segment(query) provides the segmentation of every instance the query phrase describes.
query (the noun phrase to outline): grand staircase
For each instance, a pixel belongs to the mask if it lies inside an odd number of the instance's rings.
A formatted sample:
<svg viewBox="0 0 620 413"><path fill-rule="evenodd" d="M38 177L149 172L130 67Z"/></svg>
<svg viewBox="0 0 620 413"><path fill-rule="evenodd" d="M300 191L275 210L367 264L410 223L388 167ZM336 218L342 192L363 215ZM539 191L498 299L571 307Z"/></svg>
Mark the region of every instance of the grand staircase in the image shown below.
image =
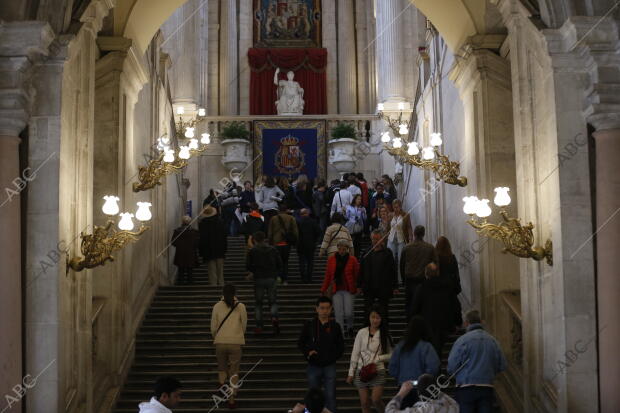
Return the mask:
<svg viewBox="0 0 620 413"><path fill-rule="evenodd" d="M182 405L173 412L195 413L229 409L224 401L216 406L212 396L224 397L218 390L215 353L209 329L212 306L221 298L221 287L209 287L205 265L195 270L194 284L164 287L159 289L145 318L136 339L136 353L134 362L115 409L116 413L138 412L138 403L150 399L155 378L164 375L174 376L183 383ZM316 300L325 269L325 258L316 258L313 284L300 284L297 254L292 250L289 263L289 285L278 287L278 301L282 333L274 338L268 320L268 309L266 309L266 327L260 336L253 335L254 319L253 283L245 280L245 253L243 237L229 237L228 252L224 266L225 281L237 285L237 297L246 305L248 312L248 326L242 360L240 376L245 377L237 397L238 412L285 412L303 398L307 388L305 360L298 350L296 343L303 321L312 317ZM345 354L338 362L337 400L339 412L361 412L356 387L345 383L354 338L345 340ZM399 294L390 302L390 326L395 342L402 337L405 326L403 294ZM356 330L363 325L363 299L359 296L355 301L355 314ZM386 384L384 395L386 403L397 391L395 380L389 378ZM442 359L444 367L449 348L456 336L446 345Z"/></svg>

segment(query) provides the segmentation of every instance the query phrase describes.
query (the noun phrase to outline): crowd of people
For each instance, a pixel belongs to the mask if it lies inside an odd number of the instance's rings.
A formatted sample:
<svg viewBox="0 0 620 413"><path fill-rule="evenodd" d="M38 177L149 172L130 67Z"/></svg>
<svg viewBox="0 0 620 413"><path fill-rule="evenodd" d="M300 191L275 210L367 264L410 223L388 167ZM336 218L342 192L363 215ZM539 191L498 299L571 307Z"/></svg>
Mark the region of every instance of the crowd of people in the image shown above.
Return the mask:
<svg viewBox="0 0 620 413"><path fill-rule="evenodd" d="M184 217L182 225L174 231L172 244L177 247L174 263L178 266L178 281L190 283L199 255L207 264L210 285L223 286L223 298L213 309L211 326L216 352L219 382L223 385L238 375L248 316L244 305L237 300L233 284L225 284L223 266L228 235L244 234L247 246L246 262L247 278L254 283L254 334L264 333L263 304L268 301L273 335L281 333L277 299L277 286L297 282L312 283L316 247L320 256L327 256L327 264L316 305L316 316L304 324L297 345L307 362L308 403L295 406L291 411L336 412L336 362L344 355L345 338L354 338L347 381L358 389L362 412L435 412L491 412L493 407L493 382L495 375L505 369L505 359L496 340L483 329L479 313L470 310L463 321L461 306L457 296L461 291L458 264L447 237L439 237L435 245L425 242L425 226L413 226L411 215L404 209L393 182L387 175L369 185L361 173L351 173L327 185L323 180L314 184L301 174L291 185L288 179L263 176L254 186L248 180L242 188L230 185L221 193L213 190L204 202L198 231L192 230L189 217ZM394 344L389 327L390 299L400 293L405 293L405 307L401 310L408 322L404 338ZM448 358L448 372L456 382L455 400L441 391L450 380L439 375L443 347L449 336L463 326L467 330L453 345ZM396 379L401 391L386 406L383 401L383 387L388 374ZM354 301L356 296L363 296L365 310L362 330L354 331ZM290 253L294 248L299 256L299 274L290 274L288 264ZM227 401L229 408L235 408L236 389ZM362 252L363 238L370 237L371 247ZM170 392L168 400L176 400Z"/></svg>

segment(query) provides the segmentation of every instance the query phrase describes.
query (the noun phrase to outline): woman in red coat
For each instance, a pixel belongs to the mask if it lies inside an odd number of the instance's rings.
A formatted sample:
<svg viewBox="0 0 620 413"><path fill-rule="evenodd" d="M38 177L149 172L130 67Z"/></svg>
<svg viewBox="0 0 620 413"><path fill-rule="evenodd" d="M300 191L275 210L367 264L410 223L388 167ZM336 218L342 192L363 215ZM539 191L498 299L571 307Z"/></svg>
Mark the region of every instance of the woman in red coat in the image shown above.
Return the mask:
<svg viewBox="0 0 620 413"><path fill-rule="evenodd" d="M349 254L349 245L344 241L340 241L337 245L338 249L337 253L332 255L328 259L324 281L321 290L323 294L333 294L332 298L336 320L342 327L345 337L353 337L354 305L354 296L356 293L356 283L360 268L359 264L355 256Z"/></svg>

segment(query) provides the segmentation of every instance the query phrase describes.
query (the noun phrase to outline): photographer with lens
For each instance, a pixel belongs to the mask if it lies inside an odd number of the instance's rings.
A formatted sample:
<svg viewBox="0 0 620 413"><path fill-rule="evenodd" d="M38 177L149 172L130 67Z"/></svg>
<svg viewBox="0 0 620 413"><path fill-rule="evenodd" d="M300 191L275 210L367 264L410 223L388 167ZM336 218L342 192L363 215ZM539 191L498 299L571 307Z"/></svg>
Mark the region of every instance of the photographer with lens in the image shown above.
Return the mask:
<svg viewBox="0 0 620 413"><path fill-rule="evenodd" d="M313 388L308 391L305 397L303 404L298 402L293 409L288 411L288 413L333 413L325 407L325 398L323 392L319 389Z"/></svg>

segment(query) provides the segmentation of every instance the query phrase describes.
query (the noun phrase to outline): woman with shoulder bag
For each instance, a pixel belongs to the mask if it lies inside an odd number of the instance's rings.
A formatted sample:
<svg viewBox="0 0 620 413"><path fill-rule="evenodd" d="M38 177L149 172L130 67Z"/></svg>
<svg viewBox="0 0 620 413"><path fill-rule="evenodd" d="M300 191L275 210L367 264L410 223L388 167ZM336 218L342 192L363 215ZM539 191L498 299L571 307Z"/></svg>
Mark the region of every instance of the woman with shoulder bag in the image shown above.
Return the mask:
<svg viewBox="0 0 620 413"><path fill-rule="evenodd" d="M348 230L344 224L346 220L342 214L335 212L331 219L332 223L326 230L320 247L319 256L324 256L325 254L329 257L336 253L338 244L341 240L347 242L352 252L355 251L352 239Z"/></svg>
<svg viewBox="0 0 620 413"><path fill-rule="evenodd" d="M216 350L218 377L220 386L226 384L234 389L233 393L228 400L228 407L232 409L236 408L235 395L236 397L239 378L239 371L242 352L241 346L245 344L244 336L247 324L247 314L245 305L239 302L235 295L237 290L233 284L226 284L223 289L223 296L222 300L215 304L212 312L211 321L211 332L213 337Z"/></svg>
<svg viewBox="0 0 620 413"><path fill-rule="evenodd" d="M346 226L352 236L355 255L359 259L361 252L361 245L363 232L367 218L366 211L362 204L362 196L358 194L354 196L352 203L346 208L346 217L347 221Z"/></svg>
<svg viewBox="0 0 620 413"><path fill-rule="evenodd" d="M376 304L370 310L369 319L369 326L361 329L357 333L352 351L348 376L346 380L349 384L353 383L358 389L362 409L362 413L370 413L372 405L378 413L384 413L385 405L382 399L386 374L384 362L389 362L393 345L388 329L387 324L383 322L383 309Z"/></svg>

